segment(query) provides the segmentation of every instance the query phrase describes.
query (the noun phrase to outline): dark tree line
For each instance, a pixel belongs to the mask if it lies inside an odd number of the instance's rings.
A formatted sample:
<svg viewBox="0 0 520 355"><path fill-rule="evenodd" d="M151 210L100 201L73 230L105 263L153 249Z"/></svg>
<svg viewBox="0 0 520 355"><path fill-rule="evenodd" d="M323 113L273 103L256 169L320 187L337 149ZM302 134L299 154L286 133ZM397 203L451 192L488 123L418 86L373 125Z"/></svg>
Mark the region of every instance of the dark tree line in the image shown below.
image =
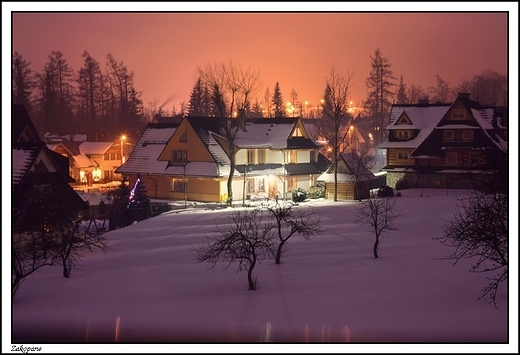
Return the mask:
<svg viewBox="0 0 520 355"><path fill-rule="evenodd" d="M85 133L90 141L115 140L122 132L134 136L139 136L146 123L141 93L134 87L134 73L121 61L117 61L111 54L107 54L105 68L85 50L82 55L83 61L82 67L76 70L71 67L60 51L52 51L41 72L34 71L20 53L13 54L12 71L12 103L25 105L30 112L39 131L43 133L48 132L60 134Z"/></svg>

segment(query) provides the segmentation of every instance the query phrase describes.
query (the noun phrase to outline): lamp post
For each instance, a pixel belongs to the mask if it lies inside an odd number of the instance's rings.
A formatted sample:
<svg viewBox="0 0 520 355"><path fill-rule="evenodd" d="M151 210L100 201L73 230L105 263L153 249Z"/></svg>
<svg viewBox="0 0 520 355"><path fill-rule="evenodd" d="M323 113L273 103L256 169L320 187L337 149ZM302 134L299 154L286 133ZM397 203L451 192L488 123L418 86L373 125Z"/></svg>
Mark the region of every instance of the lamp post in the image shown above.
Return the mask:
<svg viewBox="0 0 520 355"><path fill-rule="evenodd" d="M124 152L124 142L126 139L126 135L122 135L120 139L121 158L121 164L123 164L125 163Z"/></svg>

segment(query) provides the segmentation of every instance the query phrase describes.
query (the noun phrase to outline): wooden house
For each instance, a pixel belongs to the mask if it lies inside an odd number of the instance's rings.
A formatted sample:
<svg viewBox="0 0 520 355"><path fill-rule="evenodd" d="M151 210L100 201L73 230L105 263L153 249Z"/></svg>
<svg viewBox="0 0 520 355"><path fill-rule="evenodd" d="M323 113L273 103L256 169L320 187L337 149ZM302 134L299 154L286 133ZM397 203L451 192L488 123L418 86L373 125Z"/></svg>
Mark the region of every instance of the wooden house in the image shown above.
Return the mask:
<svg viewBox="0 0 520 355"><path fill-rule="evenodd" d="M317 179L325 184L325 199L334 199L335 188L337 188L337 200L356 200L370 198L370 182L378 179L366 166L362 159L354 152L347 153L342 153L338 162L337 173L337 187L335 185L335 179L334 164L331 165L326 172Z"/></svg>
<svg viewBox="0 0 520 355"><path fill-rule="evenodd" d="M434 105L425 104L413 105L393 105L387 130L387 138L378 148L386 149L387 163L382 170L387 172L387 184L393 187L399 179L407 179L410 187L425 188L470 188L477 177L493 171L495 163L507 154L507 109L499 107L483 107L478 102L470 100L469 94L460 94L454 103Z"/></svg>
<svg viewBox="0 0 520 355"><path fill-rule="evenodd" d="M12 105L12 191L14 198L13 204L23 205L23 201L19 201L18 197L25 196L33 189L44 189L57 199L61 199L67 203L68 207L79 212L88 209L88 205L73 189L68 183L75 181L68 174L68 159L50 150L39 136L26 109L23 105Z"/></svg>
<svg viewBox="0 0 520 355"><path fill-rule="evenodd" d="M227 183L231 168L229 143L221 132L220 119L213 117L192 117L188 116L179 121L175 120L150 123L139 140L127 161L115 171L128 176L131 184L139 174L151 198L212 202L223 202L227 200ZM236 164L232 182L234 200L261 198L279 196L288 196L292 190L299 187L308 188L314 184L318 175L323 171L326 163L318 153L318 148L309 138L301 121L296 119L259 119L251 121L238 129L234 142Z"/></svg>

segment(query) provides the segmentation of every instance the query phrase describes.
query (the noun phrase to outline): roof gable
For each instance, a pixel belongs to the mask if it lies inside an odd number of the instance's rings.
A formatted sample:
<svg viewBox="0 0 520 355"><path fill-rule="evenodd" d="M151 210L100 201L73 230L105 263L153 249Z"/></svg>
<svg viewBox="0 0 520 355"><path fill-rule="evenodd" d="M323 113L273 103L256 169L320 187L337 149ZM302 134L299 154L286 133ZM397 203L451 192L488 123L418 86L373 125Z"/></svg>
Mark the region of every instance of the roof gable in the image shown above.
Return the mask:
<svg viewBox="0 0 520 355"><path fill-rule="evenodd" d="M361 158L354 152L341 154L338 163L338 182L354 182L375 180L376 176L368 169ZM334 180L334 164L332 164L325 173L318 178L318 181L333 182Z"/></svg>
<svg viewBox="0 0 520 355"><path fill-rule="evenodd" d="M24 105L12 104L11 119L12 141L13 145L17 143L29 142L38 143L42 141L27 111Z"/></svg>
<svg viewBox="0 0 520 355"><path fill-rule="evenodd" d="M406 111L403 111L400 117L396 120L395 125L412 125L412 122L406 113Z"/></svg>
<svg viewBox="0 0 520 355"><path fill-rule="evenodd" d="M199 119L195 120L185 118L180 124L171 137L157 160L166 161L171 161L171 152L177 150L188 151L188 161L210 162L214 162L215 160L208 148L210 138L209 136L210 132ZM208 125L213 128L213 121ZM215 119L209 118L207 120L213 120Z"/></svg>

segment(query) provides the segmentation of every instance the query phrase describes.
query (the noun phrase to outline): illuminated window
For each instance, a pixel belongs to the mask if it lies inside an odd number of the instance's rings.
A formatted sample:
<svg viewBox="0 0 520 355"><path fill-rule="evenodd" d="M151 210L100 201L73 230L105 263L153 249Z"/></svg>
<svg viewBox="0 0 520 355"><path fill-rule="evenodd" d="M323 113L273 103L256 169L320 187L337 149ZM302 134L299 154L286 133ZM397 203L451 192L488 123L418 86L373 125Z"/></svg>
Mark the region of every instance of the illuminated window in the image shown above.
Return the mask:
<svg viewBox="0 0 520 355"><path fill-rule="evenodd" d="M247 150L247 164L254 164L255 162L255 151L253 150Z"/></svg>
<svg viewBox="0 0 520 355"><path fill-rule="evenodd" d="M300 128L298 126L297 129L296 127L292 136L295 137L303 137L303 134Z"/></svg>
<svg viewBox="0 0 520 355"><path fill-rule="evenodd" d="M264 178L260 178L259 180L258 178L258 190L261 191L265 191Z"/></svg>
<svg viewBox="0 0 520 355"><path fill-rule="evenodd" d="M297 151L295 150L287 150L286 153L286 163L292 164L293 163L297 163Z"/></svg>
<svg viewBox="0 0 520 355"><path fill-rule="evenodd" d="M187 191L187 181L183 179L172 179L172 191L175 192L183 192Z"/></svg>
<svg viewBox="0 0 520 355"><path fill-rule="evenodd" d="M266 162L266 150L264 149L261 149L257 150L257 163L260 164L265 164Z"/></svg>
<svg viewBox="0 0 520 355"><path fill-rule="evenodd" d="M462 134L463 140L468 141L472 141L473 139L473 130L463 130Z"/></svg>
<svg viewBox="0 0 520 355"><path fill-rule="evenodd" d="M185 150L173 150L172 153L172 163L175 164L182 164L187 162L187 151Z"/></svg>
<svg viewBox="0 0 520 355"><path fill-rule="evenodd" d="M288 179L287 177L287 191L289 191L289 192L295 189L297 184L297 179L293 177L289 177Z"/></svg>
<svg viewBox="0 0 520 355"><path fill-rule="evenodd" d="M400 139L409 139L409 131L397 131L397 137Z"/></svg>
<svg viewBox="0 0 520 355"><path fill-rule="evenodd" d="M453 140L454 138L454 134L453 130L444 130L443 133L443 140L447 141L448 140Z"/></svg>

